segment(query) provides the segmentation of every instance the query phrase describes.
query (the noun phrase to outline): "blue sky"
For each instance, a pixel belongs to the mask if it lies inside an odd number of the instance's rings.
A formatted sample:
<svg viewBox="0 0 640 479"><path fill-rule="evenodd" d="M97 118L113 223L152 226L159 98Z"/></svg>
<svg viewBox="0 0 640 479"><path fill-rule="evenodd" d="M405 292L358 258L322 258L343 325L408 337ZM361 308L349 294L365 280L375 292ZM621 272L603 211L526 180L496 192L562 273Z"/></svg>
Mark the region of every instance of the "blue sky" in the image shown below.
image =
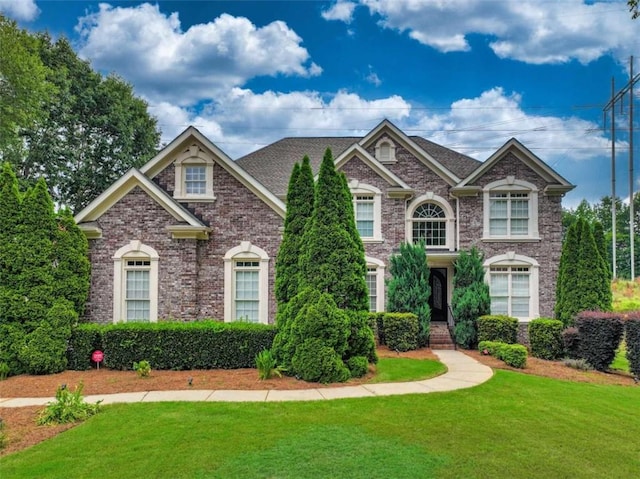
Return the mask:
<svg viewBox="0 0 640 479"><path fill-rule="evenodd" d="M67 36L78 53L102 73L114 72L132 84L137 94L147 100L167 142L192 123L234 159L285 136L363 135L386 117L409 134L419 135L484 161L510 137L515 137L578 187L564 199L565 206L574 207L583 198L593 201L611 193L610 136L603 128L602 108L611 95L611 77L620 88L629 80L629 55L635 55L634 72L640 72L640 20L632 20L624 0L596 2L577 0L460 0L248 1L97 2L87 1L0 0L0 11L31 31L48 30L54 37ZM617 145L617 195L628 196L628 136L621 130ZM619 128L627 128L629 119L618 111ZM640 129L640 106L636 95L636 128ZM636 134L634 154L640 161L640 140ZM635 189L640 189L640 168L635 167Z"/></svg>

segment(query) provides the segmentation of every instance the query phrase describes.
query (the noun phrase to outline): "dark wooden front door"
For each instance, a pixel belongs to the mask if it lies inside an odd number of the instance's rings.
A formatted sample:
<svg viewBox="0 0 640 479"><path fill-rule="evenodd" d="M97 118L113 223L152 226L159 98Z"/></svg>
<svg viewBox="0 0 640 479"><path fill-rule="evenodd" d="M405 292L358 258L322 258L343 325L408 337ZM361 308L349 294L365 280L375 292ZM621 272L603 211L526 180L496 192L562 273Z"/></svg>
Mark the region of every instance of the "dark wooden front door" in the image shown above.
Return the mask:
<svg viewBox="0 0 640 479"><path fill-rule="evenodd" d="M447 269L443 268L432 268L430 271L430 279L431 295L429 301L429 305L431 309L431 321L447 321Z"/></svg>

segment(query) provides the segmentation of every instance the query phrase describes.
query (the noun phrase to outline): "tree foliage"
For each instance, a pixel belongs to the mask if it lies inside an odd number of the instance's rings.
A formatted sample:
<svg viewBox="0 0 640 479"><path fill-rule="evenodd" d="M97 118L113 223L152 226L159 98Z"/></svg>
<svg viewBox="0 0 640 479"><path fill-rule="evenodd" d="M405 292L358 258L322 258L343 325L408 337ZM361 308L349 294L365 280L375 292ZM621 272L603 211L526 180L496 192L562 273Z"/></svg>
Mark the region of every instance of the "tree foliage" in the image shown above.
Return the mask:
<svg viewBox="0 0 640 479"><path fill-rule="evenodd" d="M431 293L429 278L430 274L424 243L421 242L417 244L407 243L401 243L399 253L390 257L390 273L392 277L387 284L387 312L408 312L413 313L418 317L419 325L419 346L425 346L429 338L431 311L428 303Z"/></svg>
<svg viewBox="0 0 640 479"><path fill-rule="evenodd" d="M104 77L92 69L89 63L80 59L64 37L54 41L46 34L29 34L23 31L19 37L19 44L30 53L34 63L35 76L42 85L43 94L34 86L30 96L38 99L38 104L48 115L35 114L20 102L11 103L11 108L23 113L30 121L13 122L12 128L24 148L17 154L13 148L11 155L5 155L6 159L12 162L19 178L32 185L39 177L45 177L55 203L67 206L77 213L131 167L140 167L155 153L160 138L155 119L148 114L146 102L136 97L130 84L113 75ZM18 57L10 57L5 60L11 69L16 69L22 60Z"/></svg>
<svg viewBox="0 0 640 479"><path fill-rule="evenodd" d="M640 15L638 0L628 0L627 3L633 19L637 19Z"/></svg>

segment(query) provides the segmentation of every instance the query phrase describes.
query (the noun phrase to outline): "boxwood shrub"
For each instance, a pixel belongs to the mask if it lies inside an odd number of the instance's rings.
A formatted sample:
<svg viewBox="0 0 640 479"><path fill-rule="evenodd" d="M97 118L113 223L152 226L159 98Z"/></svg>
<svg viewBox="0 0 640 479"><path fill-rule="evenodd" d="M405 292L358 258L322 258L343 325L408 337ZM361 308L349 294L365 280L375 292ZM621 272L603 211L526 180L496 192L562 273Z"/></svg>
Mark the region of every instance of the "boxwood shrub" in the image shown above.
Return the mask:
<svg viewBox="0 0 640 479"><path fill-rule="evenodd" d="M478 330L478 341L497 341L512 344L517 342L518 319L512 317L501 315L486 315L478 318L477 322Z"/></svg>
<svg viewBox="0 0 640 479"><path fill-rule="evenodd" d="M564 347L562 334L563 330L563 324L561 321L547 318L539 318L531 321L528 327L530 344L532 356L543 359L552 360L558 359L564 355Z"/></svg>
<svg viewBox="0 0 640 479"><path fill-rule="evenodd" d="M528 354L525 346L518 344L509 344L497 341L483 341L479 343L478 347L480 351L487 351L492 356L503 361L508 365L517 368L525 368Z"/></svg>
<svg viewBox="0 0 640 479"><path fill-rule="evenodd" d="M104 326L93 324L82 324L73 329L71 335L66 354L67 354L68 368L74 370L88 370L91 366L91 356L94 350L103 350L102 341L102 333Z"/></svg>
<svg viewBox="0 0 640 479"><path fill-rule="evenodd" d="M640 312L635 312L629 314L625 323L625 333L627 353L626 354L630 366L630 370L634 375L635 377L640 378Z"/></svg>
<svg viewBox="0 0 640 479"><path fill-rule="evenodd" d="M133 363L143 360L149 361L153 369L169 370L254 368L255 364L255 357L261 350L270 348L275 334L275 326L249 323L223 323L209 320L193 322L123 323L106 326L84 325L76 328L67 354L72 357L76 368L86 368L93 349L102 349L105 356L105 366L114 369L132 369Z"/></svg>
<svg viewBox="0 0 640 479"><path fill-rule="evenodd" d="M410 350L414 350L418 348L418 336L419 330L418 317L412 313L385 313L383 317L383 326L385 341L389 349L402 352Z"/></svg>
<svg viewBox="0 0 640 479"><path fill-rule="evenodd" d="M621 320L617 315L613 313L589 311L583 311L576 316L576 326L578 330L580 343L580 356L586 360L594 369L601 371L606 370L614 359L616 351L620 343L623 333L623 324Z"/></svg>

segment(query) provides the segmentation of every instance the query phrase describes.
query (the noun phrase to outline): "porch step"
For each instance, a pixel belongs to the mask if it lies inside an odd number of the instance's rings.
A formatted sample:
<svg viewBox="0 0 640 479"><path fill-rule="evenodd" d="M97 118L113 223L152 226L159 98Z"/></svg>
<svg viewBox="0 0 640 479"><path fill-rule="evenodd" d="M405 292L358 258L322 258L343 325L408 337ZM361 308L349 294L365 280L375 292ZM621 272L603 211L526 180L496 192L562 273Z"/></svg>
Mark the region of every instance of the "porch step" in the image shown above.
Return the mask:
<svg viewBox="0 0 640 479"><path fill-rule="evenodd" d="M435 323L431 323L430 333L430 337L429 341L431 349L455 349L455 345L453 342L446 323Z"/></svg>

